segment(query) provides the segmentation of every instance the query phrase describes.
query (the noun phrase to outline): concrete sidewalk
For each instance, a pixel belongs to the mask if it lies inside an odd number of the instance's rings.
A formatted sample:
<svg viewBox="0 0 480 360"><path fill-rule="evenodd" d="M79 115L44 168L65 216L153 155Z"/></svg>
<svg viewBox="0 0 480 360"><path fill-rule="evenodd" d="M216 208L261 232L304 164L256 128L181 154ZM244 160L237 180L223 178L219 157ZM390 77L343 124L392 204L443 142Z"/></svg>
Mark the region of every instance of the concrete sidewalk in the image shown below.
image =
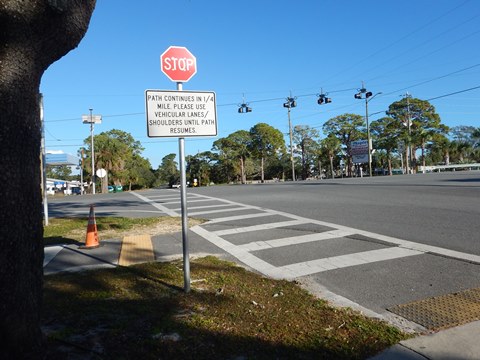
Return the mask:
<svg viewBox="0 0 480 360"><path fill-rule="evenodd" d="M101 246L95 249L80 249L78 245L63 245L45 247L44 274L46 275L66 271L70 272L105 267L113 267L149 261L167 261L182 257L182 233L175 233L151 237L147 236L130 237L126 239L101 240ZM371 360L480 360L480 320L431 334L420 336L401 342L370 359ZM214 255L232 261L238 261L193 232L189 232L190 248L190 256L197 256ZM138 245L140 251L134 248Z"/></svg>
<svg viewBox="0 0 480 360"><path fill-rule="evenodd" d="M427 359L432 360L476 360L480 359L480 321L476 321L467 324L448 329L435 333L418 337L403 341L379 354L370 360L423 360Z"/></svg>

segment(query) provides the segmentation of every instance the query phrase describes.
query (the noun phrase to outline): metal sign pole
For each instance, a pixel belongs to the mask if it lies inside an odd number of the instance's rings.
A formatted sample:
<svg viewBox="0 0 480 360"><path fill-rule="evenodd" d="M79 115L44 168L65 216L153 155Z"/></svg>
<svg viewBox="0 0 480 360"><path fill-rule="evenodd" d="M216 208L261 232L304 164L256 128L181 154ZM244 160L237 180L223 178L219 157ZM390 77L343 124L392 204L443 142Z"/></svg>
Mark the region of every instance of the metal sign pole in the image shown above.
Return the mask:
<svg viewBox="0 0 480 360"><path fill-rule="evenodd" d="M189 253L188 230L187 198L186 189L187 186L186 181L185 149L185 140L182 136L179 140L179 151L180 173L180 185L181 202L182 224L182 234L183 256L184 285L185 294L190 292L190 272ZM183 83L177 81L177 91L183 91Z"/></svg>

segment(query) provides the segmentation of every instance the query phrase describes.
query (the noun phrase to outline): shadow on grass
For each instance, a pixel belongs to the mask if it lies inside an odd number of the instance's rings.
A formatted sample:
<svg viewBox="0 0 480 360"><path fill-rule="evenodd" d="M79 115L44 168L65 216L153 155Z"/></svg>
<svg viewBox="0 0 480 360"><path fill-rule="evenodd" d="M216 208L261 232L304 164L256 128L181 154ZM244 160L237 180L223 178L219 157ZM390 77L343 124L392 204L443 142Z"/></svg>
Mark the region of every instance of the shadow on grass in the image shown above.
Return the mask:
<svg viewBox="0 0 480 360"><path fill-rule="evenodd" d="M322 359L364 359L382 350L401 337L397 332L390 337L378 337L378 330L371 332L363 322L359 327L359 318L356 314L351 321L336 317L334 309L321 306L303 291L294 292L294 284L266 279L224 262L210 259L199 263L192 263L192 277L200 280L189 294L185 294L180 286L183 275L180 262L164 264L153 263L72 274L59 274L45 278L44 306L42 325L48 340L48 359L69 359L73 356L84 359ZM285 295L272 300L272 292L285 291ZM356 332L363 327L365 334Z"/></svg>
<svg viewBox="0 0 480 360"><path fill-rule="evenodd" d="M61 236L51 236L49 237L44 237L44 246L61 245L69 245L71 244L80 246L85 244L75 239L70 238Z"/></svg>

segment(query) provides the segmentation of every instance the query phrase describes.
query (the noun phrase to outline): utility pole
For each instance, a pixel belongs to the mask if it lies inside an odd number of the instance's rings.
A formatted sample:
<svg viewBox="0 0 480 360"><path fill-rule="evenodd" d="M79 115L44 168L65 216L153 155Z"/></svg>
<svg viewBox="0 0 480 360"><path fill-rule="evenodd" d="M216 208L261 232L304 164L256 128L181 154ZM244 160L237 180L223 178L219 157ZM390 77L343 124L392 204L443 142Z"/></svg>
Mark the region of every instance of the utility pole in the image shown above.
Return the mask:
<svg viewBox="0 0 480 360"><path fill-rule="evenodd" d="M296 107L296 103L295 98L294 98L290 96L286 99L287 101L282 106L288 109L289 136L290 142L290 157L292 169L292 180L296 182L295 171L295 165L293 153L293 137L291 119L290 112L292 107Z"/></svg>
<svg viewBox="0 0 480 360"><path fill-rule="evenodd" d="M91 144L91 152L92 184L92 194L95 194L95 180L94 151L94 139L93 135L94 131L94 123L101 124L102 119L100 115L93 115L93 110L91 107L89 110L89 116L85 115L82 115L82 119L84 124L90 124Z"/></svg>
<svg viewBox="0 0 480 360"><path fill-rule="evenodd" d="M411 166L413 162L413 156L411 142L411 124L410 109L410 105L409 100L412 96L407 92L402 96L406 99L407 105L407 114L406 125L408 129L407 153L406 162L406 166L407 174L413 173L413 168L412 170Z"/></svg>
<svg viewBox="0 0 480 360"><path fill-rule="evenodd" d="M357 94L353 95L355 99L365 99L365 111L366 111L365 115L367 131L368 159L369 176L372 177L372 148L370 132L368 112L368 102L370 101L376 96L383 93L380 92L373 95L373 93L368 91L367 90L364 86L364 84L362 81L362 87ZM361 96L364 95L364 97Z"/></svg>
<svg viewBox="0 0 480 360"><path fill-rule="evenodd" d="M95 175L94 156L94 139L93 137L94 125L92 113L93 109L91 108L89 109L90 113L90 122L91 142L91 159L92 179L92 194L95 194L96 191L95 186L96 188Z"/></svg>

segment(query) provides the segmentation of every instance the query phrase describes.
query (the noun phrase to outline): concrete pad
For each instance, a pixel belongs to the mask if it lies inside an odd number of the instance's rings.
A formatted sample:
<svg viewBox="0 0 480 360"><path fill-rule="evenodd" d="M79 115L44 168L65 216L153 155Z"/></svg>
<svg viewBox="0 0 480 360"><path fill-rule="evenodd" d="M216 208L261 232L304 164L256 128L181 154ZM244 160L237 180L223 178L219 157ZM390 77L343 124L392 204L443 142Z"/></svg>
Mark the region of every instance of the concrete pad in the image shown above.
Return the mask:
<svg viewBox="0 0 480 360"><path fill-rule="evenodd" d="M385 350L379 354L369 359L370 360L423 360L428 359L423 356L411 350L400 345L396 345Z"/></svg>
<svg viewBox="0 0 480 360"><path fill-rule="evenodd" d="M478 360L480 356L480 321L476 321L464 325L452 328L436 333L407 340L401 342L402 345L412 350L425 356L426 358L434 360L439 359L451 359L474 360Z"/></svg>

